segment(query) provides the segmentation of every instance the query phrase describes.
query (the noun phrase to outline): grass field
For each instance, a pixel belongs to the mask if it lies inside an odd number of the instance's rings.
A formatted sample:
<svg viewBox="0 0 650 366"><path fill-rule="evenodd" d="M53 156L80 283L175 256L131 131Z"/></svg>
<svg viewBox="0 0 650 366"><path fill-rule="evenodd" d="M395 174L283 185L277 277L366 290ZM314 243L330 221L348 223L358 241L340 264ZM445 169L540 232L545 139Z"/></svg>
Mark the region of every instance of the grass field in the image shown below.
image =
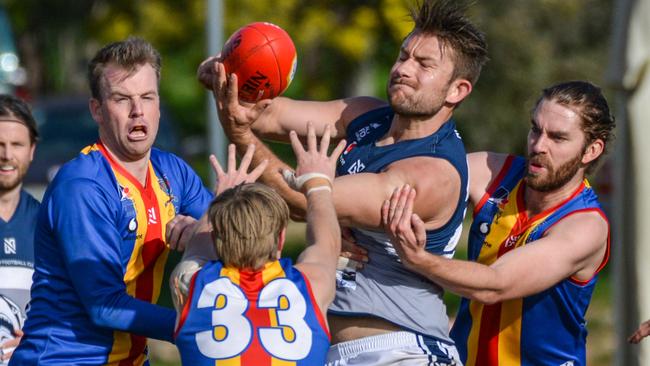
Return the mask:
<svg viewBox="0 0 650 366"><path fill-rule="evenodd" d="M587 364L593 366L606 366L612 364L614 348L614 339L610 276L607 266L600 276L587 316L589 334L587 343L588 359ZM151 366L176 366L180 365L176 348L167 342L154 341L150 343L151 351ZM294 258L304 248L304 224L290 224L288 239L284 254ZM450 319L455 316L460 300L458 296L447 292L445 296L445 301ZM466 235L462 235L456 257L460 259L466 259ZM164 285L160 303L166 306L171 306L168 289ZM180 256L176 254L170 258L170 263L177 261ZM465 229L470 226L466 222Z"/></svg>

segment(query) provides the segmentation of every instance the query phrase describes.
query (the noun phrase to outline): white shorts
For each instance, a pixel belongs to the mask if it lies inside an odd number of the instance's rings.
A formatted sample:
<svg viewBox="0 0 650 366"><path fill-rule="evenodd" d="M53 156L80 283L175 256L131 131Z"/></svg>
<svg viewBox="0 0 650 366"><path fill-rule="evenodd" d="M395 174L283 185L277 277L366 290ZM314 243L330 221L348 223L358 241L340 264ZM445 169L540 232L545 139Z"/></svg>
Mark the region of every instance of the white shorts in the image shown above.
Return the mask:
<svg viewBox="0 0 650 366"><path fill-rule="evenodd" d="M425 342L424 337L410 332L400 331L362 338L333 345L328 352L326 366L377 366L388 365L405 366L418 365L441 366L462 366L458 353L455 346L441 342ZM432 351L432 346L438 349Z"/></svg>

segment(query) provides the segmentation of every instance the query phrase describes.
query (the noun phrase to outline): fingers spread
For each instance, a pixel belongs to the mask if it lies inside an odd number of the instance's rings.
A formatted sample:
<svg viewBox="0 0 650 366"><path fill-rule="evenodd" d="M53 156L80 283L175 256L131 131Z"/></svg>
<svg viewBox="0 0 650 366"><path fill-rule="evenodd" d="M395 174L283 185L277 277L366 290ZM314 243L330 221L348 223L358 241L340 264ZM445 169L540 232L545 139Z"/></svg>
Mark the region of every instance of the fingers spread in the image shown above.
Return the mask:
<svg viewBox="0 0 650 366"><path fill-rule="evenodd" d="M218 177L224 175L225 173L222 168L218 160L215 155L211 154L209 158L209 160L211 164L213 169Z"/></svg>
<svg viewBox="0 0 650 366"><path fill-rule="evenodd" d="M315 130L312 122L308 122L308 135L307 142L308 150L306 151L314 152L318 151L317 146L317 142Z"/></svg>
<svg viewBox="0 0 650 366"><path fill-rule="evenodd" d="M303 148L302 144L299 139L296 132L292 130L289 135L290 139L291 145L297 157L304 153L305 151Z"/></svg>
<svg viewBox="0 0 650 366"><path fill-rule="evenodd" d="M333 151L330 157L330 161L336 161L341 154L345 148L346 144L346 140L341 140Z"/></svg>

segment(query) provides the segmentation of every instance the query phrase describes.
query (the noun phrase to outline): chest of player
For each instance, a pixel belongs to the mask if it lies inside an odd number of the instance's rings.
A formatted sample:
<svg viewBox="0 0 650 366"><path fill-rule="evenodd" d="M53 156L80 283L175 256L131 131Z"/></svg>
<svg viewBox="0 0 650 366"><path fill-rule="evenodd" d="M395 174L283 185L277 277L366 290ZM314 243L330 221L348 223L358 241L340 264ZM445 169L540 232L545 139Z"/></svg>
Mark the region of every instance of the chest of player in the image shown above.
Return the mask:
<svg viewBox="0 0 650 366"><path fill-rule="evenodd" d="M151 257L150 261L158 257L162 251L166 248L165 237L167 223L175 217L177 210L177 200L173 194L171 188L164 179L153 179L150 185L143 187L138 187L131 182L118 180L119 211L117 219L117 227L122 240L121 254L123 263L125 266L136 258L136 262L148 262L147 258Z"/></svg>
<svg viewBox="0 0 650 366"><path fill-rule="evenodd" d="M0 223L0 265L15 265L23 267L33 268L34 258L33 244L34 236L33 223L16 223L11 221L7 223L4 222Z"/></svg>

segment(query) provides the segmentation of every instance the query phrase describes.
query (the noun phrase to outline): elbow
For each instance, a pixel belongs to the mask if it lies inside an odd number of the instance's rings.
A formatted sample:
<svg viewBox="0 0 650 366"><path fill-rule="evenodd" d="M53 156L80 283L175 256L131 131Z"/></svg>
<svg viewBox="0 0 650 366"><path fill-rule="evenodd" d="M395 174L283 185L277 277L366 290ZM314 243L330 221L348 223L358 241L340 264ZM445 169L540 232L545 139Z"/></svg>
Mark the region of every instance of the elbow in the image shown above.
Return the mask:
<svg viewBox="0 0 650 366"><path fill-rule="evenodd" d="M485 305L493 305L507 300L502 291L494 290L484 290L475 293L469 296L473 300L481 303Z"/></svg>

